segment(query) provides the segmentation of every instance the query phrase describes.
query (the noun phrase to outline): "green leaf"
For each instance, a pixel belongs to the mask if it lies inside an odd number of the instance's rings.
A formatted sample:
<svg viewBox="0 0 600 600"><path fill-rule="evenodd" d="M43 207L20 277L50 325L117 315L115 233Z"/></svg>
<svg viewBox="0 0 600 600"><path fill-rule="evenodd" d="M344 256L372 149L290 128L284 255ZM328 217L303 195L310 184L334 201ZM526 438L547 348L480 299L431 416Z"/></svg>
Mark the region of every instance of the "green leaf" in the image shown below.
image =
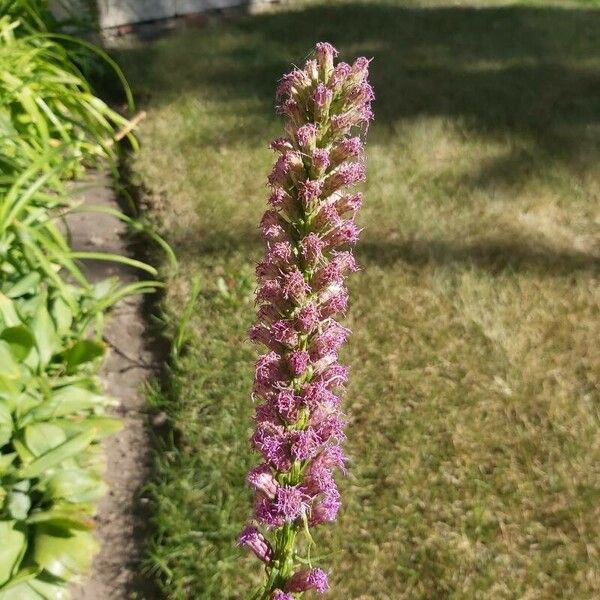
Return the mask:
<svg viewBox="0 0 600 600"><path fill-rule="evenodd" d="M47 575L44 579L35 576L40 572L40 567L31 567L21 571L15 578L19 576L22 572L26 572L24 576L25 581L13 586L13 580L6 586L0 590L0 600L69 600L70 596L69 592L62 582L56 582L52 580ZM33 575L27 574L33 572Z"/></svg>
<svg viewBox="0 0 600 600"><path fill-rule="evenodd" d="M24 433L24 442L35 457L40 456L61 445L67 440L67 436L62 428L54 424L41 422L33 424L26 427Z"/></svg>
<svg viewBox="0 0 600 600"><path fill-rule="evenodd" d="M78 366L86 362L89 362L104 355L105 351L105 346L103 343L88 339L84 339L77 342L64 353L64 359L67 364L69 371L73 371Z"/></svg>
<svg viewBox="0 0 600 600"><path fill-rule="evenodd" d="M119 282L117 278L111 277L102 280L94 284L92 288L92 297L98 299L102 298L113 291L118 288L118 284Z"/></svg>
<svg viewBox="0 0 600 600"><path fill-rule="evenodd" d="M30 596L26 595L27 591L25 582L34 578L40 571L39 567L35 566L30 566L22 569L5 584L0 590L0 600L24 600Z"/></svg>
<svg viewBox="0 0 600 600"><path fill-rule="evenodd" d="M40 303L31 324L31 328L36 341L36 345L38 350L41 366L45 366L49 363L52 356L57 351L58 339L55 328L49 313L44 303Z"/></svg>
<svg viewBox="0 0 600 600"><path fill-rule="evenodd" d="M95 429L96 433L95 441L97 441L115 434L123 428L123 421L117 417L101 416L93 416L75 420L67 418L54 420L53 423L58 425L66 432L67 436L71 436L86 430Z"/></svg>
<svg viewBox="0 0 600 600"><path fill-rule="evenodd" d="M29 387L29 393L26 391L16 394L9 399L9 408L14 411L14 418L20 428L25 424L22 417L44 402L46 398L42 390L38 389L36 386L37 380Z"/></svg>
<svg viewBox="0 0 600 600"><path fill-rule="evenodd" d="M99 498L106 492L106 485L99 476L94 475L88 470L76 468L70 469L61 469L51 476L46 483L45 497L50 500L61 498L73 503L88 502Z"/></svg>
<svg viewBox="0 0 600 600"><path fill-rule="evenodd" d="M94 555L98 549L98 544L90 533L80 530L70 530L46 524L36 526L33 555L34 560L47 571L57 577L69 581L88 571Z"/></svg>
<svg viewBox="0 0 600 600"><path fill-rule="evenodd" d="M62 528L73 529L90 530L94 525L94 521L90 515L82 511L81 506L71 504L62 502L64 503L55 503L51 509L43 511L32 512L27 519L28 524L48 523Z"/></svg>
<svg viewBox="0 0 600 600"><path fill-rule="evenodd" d="M41 595L31 587L29 581L15 585L12 585L12 580L7 585L7 587L0 588L0 600L46 600L46 597ZM35 581L32 578L31 581Z"/></svg>
<svg viewBox="0 0 600 600"><path fill-rule="evenodd" d="M29 587L44 600L69 600L70 596L69 592L62 583L57 583L36 578L28 582Z"/></svg>
<svg viewBox="0 0 600 600"><path fill-rule="evenodd" d="M2 315L4 321L7 326L15 326L20 324L20 320L15 310L13 302L6 296L0 292L0 315Z"/></svg>
<svg viewBox="0 0 600 600"><path fill-rule="evenodd" d="M124 264L147 272L154 276L158 274L157 270L155 268L148 264L138 260L116 254L101 252L79 251L69 253L69 257L74 259L89 260L97 260L114 262Z"/></svg>
<svg viewBox="0 0 600 600"><path fill-rule="evenodd" d="M6 341L10 347L13 355L18 361L24 360L35 345L35 339L30 329L23 325L22 325L5 328L0 335L0 339Z"/></svg>
<svg viewBox="0 0 600 600"><path fill-rule="evenodd" d="M9 442L12 436L14 426L13 423L12 416L5 403L0 400L0 447L4 445Z"/></svg>
<svg viewBox="0 0 600 600"><path fill-rule="evenodd" d="M6 506L11 517L17 520L25 520L31 507L31 501L28 494L16 491L13 491L8 494L6 502Z"/></svg>
<svg viewBox="0 0 600 600"><path fill-rule="evenodd" d="M73 321L73 313L68 303L59 295L54 301L52 306L51 313L56 325L57 333L60 335L65 335L70 331Z"/></svg>
<svg viewBox="0 0 600 600"><path fill-rule="evenodd" d="M7 378L0 374L0 400L6 403L9 410L13 411L17 405L18 400L21 395L20 386L25 382L23 379L17 380Z"/></svg>
<svg viewBox="0 0 600 600"><path fill-rule="evenodd" d="M0 586L9 580L18 566L26 548L26 535L20 530L15 528L16 521L0 521Z"/></svg>
<svg viewBox="0 0 600 600"><path fill-rule="evenodd" d="M17 453L18 456L22 463L26 463L30 462L35 458L32 454L22 441L17 438L12 439L12 444Z"/></svg>
<svg viewBox="0 0 600 600"><path fill-rule="evenodd" d="M57 389L48 400L35 408L23 418L23 422L40 421L60 417L110 404L110 400L105 396L100 395L78 385L70 385Z"/></svg>
<svg viewBox="0 0 600 600"><path fill-rule="evenodd" d="M0 476L6 473L17 455L15 452L7 454L0 454Z"/></svg>
<svg viewBox="0 0 600 600"><path fill-rule="evenodd" d="M39 272L35 271L29 273L12 286L7 292L6 295L10 298L16 298L23 295L34 292L41 279Z"/></svg>
<svg viewBox="0 0 600 600"><path fill-rule="evenodd" d="M83 451L93 440L96 432L92 430L78 435L37 458L27 465L22 468L18 473L19 478L27 479L37 477L44 472L73 456Z"/></svg>
<svg viewBox="0 0 600 600"><path fill-rule="evenodd" d="M21 370L15 356L13 354L11 346L5 340L0 340L0 375L8 379L17 380L21 374Z"/></svg>

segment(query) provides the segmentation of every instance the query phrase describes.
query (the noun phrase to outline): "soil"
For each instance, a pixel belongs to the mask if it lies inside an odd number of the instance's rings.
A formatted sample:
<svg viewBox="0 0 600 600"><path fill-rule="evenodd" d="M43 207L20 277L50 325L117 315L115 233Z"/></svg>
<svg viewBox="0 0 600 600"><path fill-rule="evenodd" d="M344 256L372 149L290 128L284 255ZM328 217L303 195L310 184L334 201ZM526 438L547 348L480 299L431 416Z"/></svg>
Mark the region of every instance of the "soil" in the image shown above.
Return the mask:
<svg viewBox="0 0 600 600"><path fill-rule="evenodd" d="M108 316L104 335L109 351L101 375L108 394L121 401L114 412L124 420L124 428L105 442L105 449L107 462L106 479L110 490L100 503L96 520L96 535L102 549L95 558L90 576L80 585L71 587L74 600L122 600L126 599L153 600L158 597L151 577L143 573L140 566L148 525L148 502L143 495L143 486L150 473L150 442L143 384L153 372L155 358L145 334L146 324L143 312L143 300L139 295L122 300ZM125 225L117 219L103 214L81 213L68 217L72 247L78 250L103 251L124 255L130 254ZM83 196L86 203L119 208L109 177L94 173L86 183ZM94 281L116 276L124 283L135 281L139 274L128 266L102 261L91 261L86 264L87 275Z"/></svg>

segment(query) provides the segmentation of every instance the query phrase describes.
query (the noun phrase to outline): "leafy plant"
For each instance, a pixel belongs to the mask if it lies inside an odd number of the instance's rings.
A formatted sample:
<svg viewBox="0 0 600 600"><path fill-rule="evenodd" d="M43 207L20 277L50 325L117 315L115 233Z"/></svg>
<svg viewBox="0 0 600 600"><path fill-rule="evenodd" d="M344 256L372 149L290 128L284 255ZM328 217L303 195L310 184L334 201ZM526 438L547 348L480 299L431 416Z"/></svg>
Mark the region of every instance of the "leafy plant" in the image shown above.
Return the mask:
<svg viewBox="0 0 600 600"><path fill-rule="evenodd" d="M26 26L29 31L55 31L65 29L89 30L94 28L93 23L95 3L91 0L57 0L53 2L54 11L50 9L48 0L0 0L0 15L8 15L14 20L18 19Z"/></svg>
<svg viewBox="0 0 600 600"><path fill-rule="evenodd" d="M156 276L154 267L128 257L98 252L75 252L68 244L67 215L85 208L68 193L63 181L84 172L86 166L117 164L116 137L128 137L134 149L136 144L129 122L95 96L63 43L79 45L104 57L123 76L111 60L89 44L67 35L54 33L43 10L45 1L1 2L0 35L0 538L0 600L67 599L66 583L80 578L87 570L98 546L90 530L98 498L104 493L104 457L98 441L120 429L120 421L104 412L114 401L104 395L97 373L106 352L101 336L106 311L127 294L152 292L161 284L150 279L122 285L114 278L94 284L86 278L80 260L109 260L127 264ZM138 230L145 226L114 209L90 206L88 210L107 212ZM150 231L150 235L175 259L167 243Z"/></svg>
<svg viewBox="0 0 600 600"><path fill-rule="evenodd" d="M45 155L48 168L55 168L60 164L69 176L81 174L84 166L98 165L100 160L114 159L116 150L114 143L115 129L126 128L129 122L96 96L64 46L57 40L77 41L70 36L40 32L17 36L23 28L21 23L5 16L0 19L0 153L4 169L22 169L41 154ZM136 147L135 137L130 133L124 133L131 144ZM78 42L88 48L94 48L85 42Z"/></svg>
<svg viewBox="0 0 600 600"><path fill-rule="evenodd" d="M105 492L102 480L103 460L98 441L120 429L120 420L104 414L105 407L112 403L103 393L95 371L106 350L102 341L77 336L71 326L78 318L59 293L41 282L34 295L25 292L13 298L0 293L0 448L0 528L4 542L0 557L0 598L58 598L61 581L74 579L87 568L97 546L90 530L95 501ZM20 290L27 290L27 282L21 282Z"/></svg>

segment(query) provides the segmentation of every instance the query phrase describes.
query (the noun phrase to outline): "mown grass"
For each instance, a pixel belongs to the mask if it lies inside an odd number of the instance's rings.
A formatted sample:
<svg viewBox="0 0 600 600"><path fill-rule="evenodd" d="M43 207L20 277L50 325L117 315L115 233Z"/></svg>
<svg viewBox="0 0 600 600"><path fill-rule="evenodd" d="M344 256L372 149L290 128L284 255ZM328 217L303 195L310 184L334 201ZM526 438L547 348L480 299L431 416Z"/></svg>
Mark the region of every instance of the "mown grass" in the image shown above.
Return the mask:
<svg viewBox="0 0 600 600"><path fill-rule="evenodd" d="M589 599L599 597L600 481L599 382L600 158L600 11L577 4L494 5L474 2L451 5L375 2L302 2L170 37L118 54L149 115L140 132L143 148L134 166L148 194L152 217L179 253L182 272L170 275L165 310L175 328L196 275L204 286L190 322L190 347L167 389L153 392L152 401L168 414L173 437L157 455L156 528L151 561L160 569L169 598L245 599L258 574L257 563L234 549L235 534L251 509L243 475L252 460L247 447L253 350L244 337L253 316L253 265L261 251L256 225L265 204L265 177L273 158L266 145L280 130L271 99L276 80L291 62L299 62L317 39L330 39L348 59L360 53L373 56L376 120L370 132L363 240L357 251L363 270L351 281L352 306L347 322L354 332L344 357L353 368L345 407L350 419L348 451L353 460L349 477L341 482L346 507L338 524L319 535L324 561L332 568L332 599Z"/></svg>

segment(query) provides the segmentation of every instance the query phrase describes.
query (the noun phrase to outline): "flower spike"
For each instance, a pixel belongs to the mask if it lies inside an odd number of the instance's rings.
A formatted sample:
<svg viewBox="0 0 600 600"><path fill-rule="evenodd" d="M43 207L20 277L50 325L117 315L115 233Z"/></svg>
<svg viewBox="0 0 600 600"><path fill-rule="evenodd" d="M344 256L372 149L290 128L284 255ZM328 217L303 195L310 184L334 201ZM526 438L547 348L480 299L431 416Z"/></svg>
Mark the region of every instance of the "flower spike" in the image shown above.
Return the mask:
<svg viewBox="0 0 600 600"><path fill-rule="evenodd" d="M346 459L342 449L345 421L340 405L348 368L338 363L339 351L351 332L337 321L347 308L348 294L345 284L346 275L359 269L350 249L357 242L361 231L354 219L362 204L362 195L347 188L365 180L364 137L372 114L373 90L367 80L370 60L358 58L352 65L334 62L339 52L330 44L322 41L302 69L296 69L282 78L276 92L279 113L285 116L284 136L271 142L277 158L267 181L270 187L269 206L260 223L266 254L256 268L258 320L250 330L250 339L266 349L257 361L252 397L257 400L251 445L263 461L251 470L246 480L255 493L253 522L243 530L238 542L252 551L265 565L266 582L256 597L262 600L296 600L309 590L322 594L330 587L326 572L310 564L311 529L335 520L342 501L333 476L336 469L346 473Z"/></svg>

